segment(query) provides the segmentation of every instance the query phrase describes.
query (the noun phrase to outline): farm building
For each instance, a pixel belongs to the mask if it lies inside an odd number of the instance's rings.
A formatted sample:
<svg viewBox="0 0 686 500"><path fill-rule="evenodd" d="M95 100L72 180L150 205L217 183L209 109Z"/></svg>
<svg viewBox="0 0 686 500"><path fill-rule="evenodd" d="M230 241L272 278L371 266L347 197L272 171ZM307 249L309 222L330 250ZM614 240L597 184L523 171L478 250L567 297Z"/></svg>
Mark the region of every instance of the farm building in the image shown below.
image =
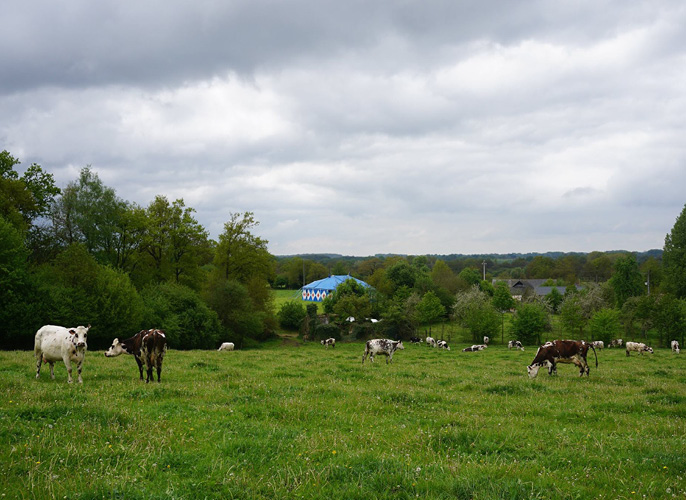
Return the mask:
<svg viewBox="0 0 686 500"><path fill-rule="evenodd" d="M504 281L508 286L510 290L510 293L515 300L521 300L526 295L534 294L538 296L546 296L551 293L552 289L555 288L560 294L564 295L566 291L566 286L544 286L544 283L551 281L548 279L511 279L509 280L493 280L493 285L500 281ZM577 290L581 290L583 288L579 285L575 285Z"/></svg>
<svg viewBox="0 0 686 500"><path fill-rule="evenodd" d="M307 301L320 302L324 300L328 295L332 294L336 287L347 280L352 279L365 287L370 287L370 285L361 280L354 278L349 275L332 275L326 278L309 283L302 288L302 300Z"/></svg>

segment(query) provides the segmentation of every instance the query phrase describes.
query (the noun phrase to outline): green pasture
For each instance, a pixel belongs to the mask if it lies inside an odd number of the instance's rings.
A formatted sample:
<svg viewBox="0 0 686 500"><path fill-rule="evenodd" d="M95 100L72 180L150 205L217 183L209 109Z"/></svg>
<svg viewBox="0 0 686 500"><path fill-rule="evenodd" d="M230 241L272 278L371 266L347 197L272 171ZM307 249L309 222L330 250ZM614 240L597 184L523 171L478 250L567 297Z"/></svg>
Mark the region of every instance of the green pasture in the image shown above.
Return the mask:
<svg viewBox="0 0 686 500"><path fill-rule="evenodd" d="M115 499L291 498L322 499L496 499L685 498L686 487L686 358L661 348L652 355L626 357L622 350L602 350L597 370L593 358L590 378L579 378L573 365L560 365L557 376L528 379L525 366L533 359L534 350L510 351L499 345L477 353L462 353L458 344L450 352L408 344L388 366L383 359L361 365L363 343L340 344L334 349L290 340L274 342L261 349L231 352L170 350L165 360L161 384L141 384L133 357L104 358L103 352L88 352L83 373L84 384L67 385L64 365L56 365L54 382L45 368L37 381L32 352L0 352L0 492L2 498Z"/></svg>

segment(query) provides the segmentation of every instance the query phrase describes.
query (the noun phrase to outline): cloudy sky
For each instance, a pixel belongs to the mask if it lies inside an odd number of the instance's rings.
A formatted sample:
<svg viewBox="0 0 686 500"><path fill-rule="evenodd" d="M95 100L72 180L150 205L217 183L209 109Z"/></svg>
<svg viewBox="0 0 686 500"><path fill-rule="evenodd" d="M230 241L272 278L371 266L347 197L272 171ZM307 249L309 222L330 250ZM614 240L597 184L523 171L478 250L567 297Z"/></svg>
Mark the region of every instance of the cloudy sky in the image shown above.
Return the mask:
<svg viewBox="0 0 686 500"><path fill-rule="evenodd" d="M475 253L661 249L686 200L686 3L680 0L523 0L385 0L295 0L97 1L8 0L3 3L3 28L0 33L0 146L22 161L21 169L36 161L64 187L88 164L121 198L146 206L157 194L183 199L215 239L232 212L253 211L260 224L256 231L276 254L327 252L364 256L379 253Z"/></svg>

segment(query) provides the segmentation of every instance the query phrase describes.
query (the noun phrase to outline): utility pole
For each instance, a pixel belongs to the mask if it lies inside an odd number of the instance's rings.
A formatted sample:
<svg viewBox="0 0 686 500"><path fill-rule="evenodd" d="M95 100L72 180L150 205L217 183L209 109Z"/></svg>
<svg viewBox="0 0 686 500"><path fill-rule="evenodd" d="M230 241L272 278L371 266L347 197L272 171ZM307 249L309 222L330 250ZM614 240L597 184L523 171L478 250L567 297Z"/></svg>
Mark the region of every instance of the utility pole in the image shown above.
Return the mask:
<svg viewBox="0 0 686 500"><path fill-rule="evenodd" d="M483 269L483 279L485 282L486 278L486 262L485 259L482 263Z"/></svg>
<svg viewBox="0 0 686 500"><path fill-rule="evenodd" d="M647 295L650 296L650 270L648 270L647 273L647 280L645 283L647 286Z"/></svg>

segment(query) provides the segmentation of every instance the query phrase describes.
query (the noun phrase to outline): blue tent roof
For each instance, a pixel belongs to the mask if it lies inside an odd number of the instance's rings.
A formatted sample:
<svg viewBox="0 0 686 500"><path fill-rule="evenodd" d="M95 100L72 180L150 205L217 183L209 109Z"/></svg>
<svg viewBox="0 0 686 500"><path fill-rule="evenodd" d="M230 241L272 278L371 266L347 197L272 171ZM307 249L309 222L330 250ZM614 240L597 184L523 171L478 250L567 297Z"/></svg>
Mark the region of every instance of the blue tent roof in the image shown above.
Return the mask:
<svg viewBox="0 0 686 500"><path fill-rule="evenodd" d="M365 287L370 287L370 285L356 278L346 275L332 275L327 278L315 281L302 287L302 296L303 300L320 302L327 296L331 294L336 287L347 280L352 279L358 283Z"/></svg>

